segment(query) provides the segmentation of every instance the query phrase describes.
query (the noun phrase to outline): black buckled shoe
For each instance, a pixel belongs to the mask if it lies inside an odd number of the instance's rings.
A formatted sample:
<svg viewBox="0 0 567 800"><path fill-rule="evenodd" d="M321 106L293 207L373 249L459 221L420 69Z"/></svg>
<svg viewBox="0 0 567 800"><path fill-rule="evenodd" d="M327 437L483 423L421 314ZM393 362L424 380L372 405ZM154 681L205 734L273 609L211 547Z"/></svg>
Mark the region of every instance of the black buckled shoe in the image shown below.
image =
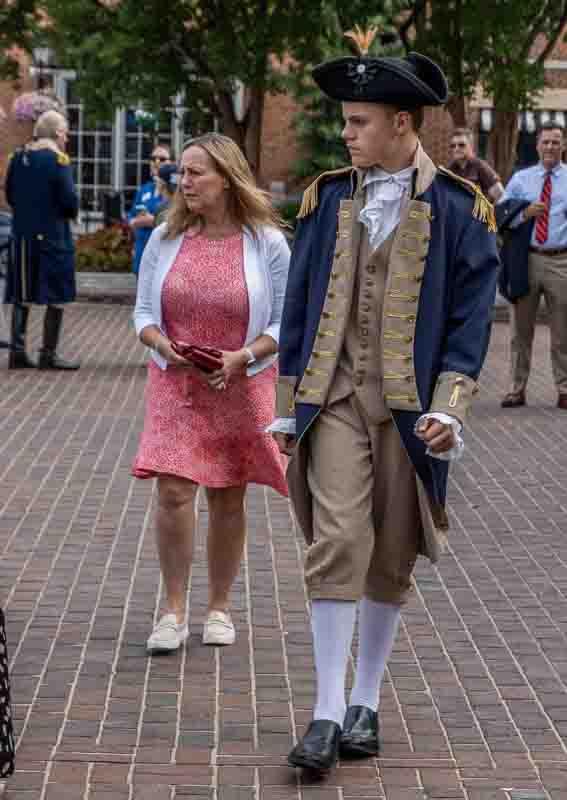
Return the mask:
<svg viewBox="0 0 567 800"><path fill-rule="evenodd" d="M348 707L340 740L340 755L347 757L369 757L378 755L380 750L378 716L371 708L356 705Z"/></svg>
<svg viewBox="0 0 567 800"><path fill-rule="evenodd" d="M304 737L293 749L288 757L288 763L294 767L299 767L319 772L328 772L336 763L338 759L341 728L337 723L329 720L314 720L310 724Z"/></svg>

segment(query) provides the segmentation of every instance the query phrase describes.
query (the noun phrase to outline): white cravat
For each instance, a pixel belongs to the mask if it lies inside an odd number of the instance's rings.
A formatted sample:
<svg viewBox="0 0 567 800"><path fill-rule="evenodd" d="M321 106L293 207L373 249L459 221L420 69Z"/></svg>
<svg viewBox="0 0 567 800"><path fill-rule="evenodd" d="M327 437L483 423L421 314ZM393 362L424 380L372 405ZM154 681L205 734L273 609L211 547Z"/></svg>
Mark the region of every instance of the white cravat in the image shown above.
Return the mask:
<svg viewBox="0 0 567 800"><path fill-rule="evenodd" d="M366 203L359 215L359 221L367 228L371 250L376 250L382 242L386 240L390 234L399 223L404 202L410 193L415 168L413 165L396 173L389 173L378 167L373 168L367 171L363 180L363 186L366 190Z"/></svg>

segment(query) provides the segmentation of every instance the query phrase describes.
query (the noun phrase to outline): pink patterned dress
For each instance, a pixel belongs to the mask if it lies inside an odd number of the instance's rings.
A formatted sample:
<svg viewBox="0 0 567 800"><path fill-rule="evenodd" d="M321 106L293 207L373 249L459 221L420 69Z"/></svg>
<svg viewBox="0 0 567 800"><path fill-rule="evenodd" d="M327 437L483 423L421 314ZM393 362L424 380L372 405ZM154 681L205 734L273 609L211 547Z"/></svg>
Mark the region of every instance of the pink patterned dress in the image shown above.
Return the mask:
<svg viewBox="0 0 567 800"><path fill-rule="evenodd" d="M243 485L250 482L271 486L283 495L288 493L285 477L286 459L280 454L272 436L264 431L274 417L277 366L273 365L250 377L243 373L233 377L224 391L213 390L201 377L184 368L168 366L165 371L150 361L146 391L146 409L144 427L132 472L137 478L151 478L166 474L182 477L204 486L216 488ZM241 233L221 240L210 240L201 235L185 237L175 261L164 282L162 293L162 305L165 328L170 338L211 346L228 351L240 349L244 345L249 316L248 295L244 276L243 237Z"/></svg>

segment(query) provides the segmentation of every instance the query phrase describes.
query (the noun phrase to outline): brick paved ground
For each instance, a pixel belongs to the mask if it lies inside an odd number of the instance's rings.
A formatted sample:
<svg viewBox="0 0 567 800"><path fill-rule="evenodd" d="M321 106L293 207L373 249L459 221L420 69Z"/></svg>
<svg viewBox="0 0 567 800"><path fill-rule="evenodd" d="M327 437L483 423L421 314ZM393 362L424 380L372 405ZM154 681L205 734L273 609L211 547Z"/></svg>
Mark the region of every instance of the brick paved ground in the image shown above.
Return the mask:
<svg viewBox="0 0 567 800"><path fill-rule="evenodd" d="M189 797L234 800L343 800L365 797L392 800L530 800L567 798L567 415L555 410L547 358L547 330L537 332L537 363L530 386L528 409L504 414L496 403L505 388L506 326L496 324L488 366L482 380L484 392L467 435L467 456L454 471L449 497L453 522L450 550L437 570L420 563L415 597L407 609L388 675L382 703L384 750L380 760L341 766L327 783L302 782L285 764L285 755L309 719L313 695L313 670L306 602L300 575L301 543L294 533L287 501L255 487L249 494L250 537L234 600L237 645L222 651L201 647L199 637L207 598L202 535L191 581L189 649L172 657L147 659L143 646L158 609L160 587L151 528L152 483L130 480L129 470L141 421L144 349L135 342L125 306L76 304L67 317L66 342L74 342L85 365L78 374L8 372L0 351L0 587L9 627L18 749L17 771L4 796L13 800L169 800ZM40 320L34 316L32 334L37 343ZM200 509L202 531L207 511Z"/></svg>

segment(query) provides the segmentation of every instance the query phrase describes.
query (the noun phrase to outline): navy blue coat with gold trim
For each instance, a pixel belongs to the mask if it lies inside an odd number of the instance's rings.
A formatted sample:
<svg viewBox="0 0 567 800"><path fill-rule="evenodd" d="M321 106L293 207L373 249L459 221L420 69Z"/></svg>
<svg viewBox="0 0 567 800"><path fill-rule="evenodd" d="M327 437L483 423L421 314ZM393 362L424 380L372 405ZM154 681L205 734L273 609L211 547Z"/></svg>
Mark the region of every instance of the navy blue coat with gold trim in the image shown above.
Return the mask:
<svg viewBox="0 0 567 800"><path fill-rule="evenodd" d="M393 373L400 386L413 385L413 394L384 394L407 451L435 509L444 507L449 464L426 455L424 443L414 435L414 424L425 411L441 411L464 420L487 351L499 263L492 208L477 190L445 171L436 171L430 161L432 175L427 188L409 201L409 233L400 234L421 237L424 241L413 249L394 244L393 258L407 257L410 272L394 271L393 278L412 274L418 287L415 296L394 291L387 293L394 299L386 301L381 333L400 346L398 357L412 363L407 375ZM327 313L330 284L338 273L334 265L341 262L340 248L341 228L341 215L348 217L344 209L355 189L356 171L346 170L319 183L317 200L298 224L292 254L279 343L280 383L278 387L278 416L295 417L298 438L306 432L324 404L324 395L317 396L317 387L301 389L315 379L306 378L314 355L323 356L327 351L317 352L325 320L346 315ZM388 365L388 351L383 344L383 365ZM408 298L405 308L399 298ZM396 313L399 308L412 313Z"/></svg>
<svg viewBox="0 0 567 800"><path fill-rule="evenodd" d="M78 198L74 185L70 163L66 155L48 147L35 149L33 145L14 152L9 164L6 179L6 197L13 210L12 234L14 239L7 279L6 303L25 302L41 304L52 304L69 302L75 299L75 274L74 251L70 222L78 214Z"/></svg>

